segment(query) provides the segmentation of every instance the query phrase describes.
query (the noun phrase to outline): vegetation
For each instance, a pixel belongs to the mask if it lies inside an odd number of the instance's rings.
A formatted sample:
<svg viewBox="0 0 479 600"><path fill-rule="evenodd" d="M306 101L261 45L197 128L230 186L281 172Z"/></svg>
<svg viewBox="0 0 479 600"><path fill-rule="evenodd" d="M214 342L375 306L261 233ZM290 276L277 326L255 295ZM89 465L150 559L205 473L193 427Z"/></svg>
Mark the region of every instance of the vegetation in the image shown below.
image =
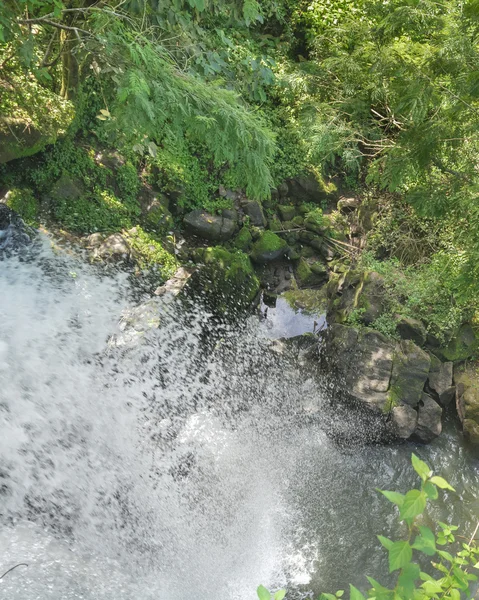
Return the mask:
<svg viewBox="0 0 479 600"><path fill-rule="evenodd" d="M471 585L478 580L477 572L479 568L479 550L475 537L478 527L468 539L455 534L459 527L441 522L434 523L436 532L426 526L424 517L428 501L438 499L438 490L455 492L445 479L434 474L427 464L412 453L412 465L421 480L420 488L410 490L405 494L393 491L377 490L396 506L405 531L404 539L393 541L379 534L378 539L388 553L389 565L389 573L396 573L396 583L392 588L386 587L371 577L367 577L370 587L366 595L350 584L349 595L350 600L426 600L430 599L453 600L471 596ZM280 590L273 594L260 585L257 594L260 600L283 599L286 595L285 590ZM322 593L318 600L336 600L344 596L344 589L335 593ZM424 557L431 560L430 565L424 567Z"/></svg>

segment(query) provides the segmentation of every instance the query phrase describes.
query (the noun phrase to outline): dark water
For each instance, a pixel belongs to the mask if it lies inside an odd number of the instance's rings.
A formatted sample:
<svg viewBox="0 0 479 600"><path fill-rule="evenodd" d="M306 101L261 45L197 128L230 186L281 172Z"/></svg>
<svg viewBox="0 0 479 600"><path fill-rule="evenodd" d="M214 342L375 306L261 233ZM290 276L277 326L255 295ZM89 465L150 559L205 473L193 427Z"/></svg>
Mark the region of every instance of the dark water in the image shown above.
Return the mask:
<svg viewBox="0 0 479 600"><path fill-rule="evenodd" d="M335 422L326 408L328 392L316 375L288 356L271 350L269 338L283 333L283 324L270 324L253 317L245 324L226 327L205 345L205 331L213 318L204 311L187 314L173 301L156 300L131 313L130 286L122 275L104 276L72 259L54 255L46 243L36 260L22 262L13 256L0 263L0 572L20 562L27 562L0 581L0 596L10 600L59 599L251 600L259 584L293 590L289 598L304 596L308 590L336 590L351 582L364 590L366 573L381 579L386 570L385 556L374 536L378 533L392 536L398 531L393 508L374 488L405 490L417 482L409 463L412 450L455 485L460 492L443 494L429 514L460 525L466 536L473 528L479 513L477 460L466 450L452 418L443 436L428 447L340 445L330 434Z"/></svg>

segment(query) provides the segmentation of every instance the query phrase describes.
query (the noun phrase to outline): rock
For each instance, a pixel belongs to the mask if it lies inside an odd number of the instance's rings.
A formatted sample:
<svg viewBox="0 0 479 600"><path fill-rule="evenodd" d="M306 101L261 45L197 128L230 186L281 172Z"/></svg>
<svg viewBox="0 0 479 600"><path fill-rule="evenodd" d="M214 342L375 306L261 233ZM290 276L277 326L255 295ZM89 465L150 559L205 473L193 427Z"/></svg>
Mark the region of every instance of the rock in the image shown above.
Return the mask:
<svg viewBox="0 0 479 600"><path fill-rule="evenodd" d="M479 444L479 363L475 362L469 362L458 366L454 368L454 381L456 385L456 401L457 411L462 424L465 435L469 441L475 444Z"/></svg>
<svg viewBox="0 0 479 600"><path fill-rule="evenodd" d="M396 326L396 330L402 339L411 340L415 343L420 346L424 345L426 341L426 337L427 333L424 324L420 320L401 316Z"/></svg>
<svg viewBox="0 0 479 600"><path fill-rule="evenodd" d="M105 149L95 155L95 162L99 165L104 167L112 171L115 171L125 164L125 158L116 150L109 149Z"/></svg>
<svg viewBox="0 0 479 600"><path fill-rule="evenodd" d="M374 272L359 273L353 270L349 270L338 282L337 293L340 294L339 302L335 302L331 306L328 312L329 320L334 320L338 322L343 322L354 312L357 314L360 321L366 325L371 325L384 311L385 298L384 281L382 277L378 273ZM337 296L333 296L334 301Z"/></svg>
<svg viewBox="0 0 479 600"><path fill-rule="evenodd" d="M161 286L156 289L154 293L158 296L165 296L176 297L183 289L187 283L192 274L192 270L187 269L181 266L175 273L173 277L168 280Z"/></svg>
<svg viewBox="0 0 479 600"><path fill-rule="evenodd" d="M226 198L233 201L237 201L240 197L240 193L224 187L224 186L220 185L218 191L219 196Z"/></svg>
<svg viewBox="0 0 479 600"><path fill-rule="evenodd" d="M321 360L327 371L334 375L339 392L345 394L362 405L377 412L387 412L390 407L388 393L393 365L394 345L384 336L380 333L372 330L363 330L338 324L333 324L322 334L322 347Z"/></svg>
<svg viewBox="0 0 479 600"><path fill-rule="evenodd" d="M287 196L289 188L288 189L288 185L286 182L282 182L277 188L279 198L284 198Z"/></svg>
<svg viewBox="0 0 479 600"><path fill-rule="evenodd" d="M341 197L337 204L337 209L344 214L352 212L358 208L360 203L359 199L354 197Z"/></svg>
<svg viewBox="0 0 479 600"><path fill-rule="evenodd" d="M230 208L228 209L223 209L221 212L221 216L228 219L232 220L235 222L239 221L238 220L238 213L236 209Z"/></svg>
<svg viewBox="0 0 479 600"><path fill-rule="evenodd" d="M248 201L243 205L243 209L246 215L250 217L251 224L260 227L266 227L267 221L264 215L263 210L261 204L255 201Z"/></svg>
<svg viewBox="0 0 479 600"><path fill-rule="evenodd" d="M92 248L98 248L102 243L104 239L104 235L100 233L97 232L90 235L86 238L87 247Z"/></svg>
<svg viewBox="0 0 479 600"><path fill-rule="evenodd" d="M281 216L282 221L291 221L295 218L296 214L296 207L291 205L278 205L278 210Z"/></svg>
<svg viewBox="0 0 479 600"><path fill-rule="evenodd" d="M284 240L274 233L270 231L264 231L253 245L251 254L251 258L257 263L261 264L274 261L284 256L288 250L288 245Z"/></svg>
<svg viewBox="0 0 479 600"><path fill-rule="evenodd" d="M418 415L417 426L412 436L412 439L424 443L429 443L437 437L439 436L442 430L442 409L435 401L435 400L425 393L423 393L418 407Z"/></svg>
<svg viewBox="0 0 479 600"><path fill-rule="evenodd" d="M172 215L169 209L169 198L157 190L148 186L144 185L140 190L138 197L142 212L143 217L150 228L159 233L165 233L173 228L174 224Z"/></svg>
<svg viewBox="0 0 479 600"><path fill-rule="evenodd" d="M307 287L316 286L326 282L328 278L328 272L326 267L321 262L317 261L311 264L308 263L304 258L300 258L295 270L295 276L299 286L302 287Z"/></svg>
<svg viewBox="0 0 479 600"><path fill-rule="evenodd" d="M253 241L251 233L248 227L244 226L242 228L236 236L233 242L234 246L240 250L244 252L248 252L252 245Z"/></svg>
<svg viewBox="0 0 479 600"><path fill-rule="evenodd" d="M443 399L447 403L453 398L449 398L450 393L445 393L453 386L453 363L449 362L443 363L435 357L431 357L431 365L427 383L428 391L436 400L439 400L442 394L445 394ZM443 402L440 403L444 406Z"/></svg>
<svg viewBox="0 0 479 600"><path fill-rule="evenodd" d="M465 360L471 358L478 350L479 344L479 340L475 330L470 323L463 324L452 338L446 348L439 348L434 352L444 360L453 362Z"/></svg>
<svg viewBox="0 0 479 600"><path fill-rule="evenodd" d="M121 234L117 233L109 236L94 250L93 255L94 258L105 260L111 259L112 260L125 260L129 258L130 254L130 248L128 244Z"/></svg>
<svg viewBox="0 0 479 600"><path fill-rule="evenodd" d="M219 216L210 214L202 210L193 210L184 217L184 222L186 227L190 233L199 237L212 241L227 241L232 237L236 228L236 224L233 220Z"/></svg>
<svg viewBox="0 0 479 600"><path fill-rule="evenodd" d="M456 387L454 386L450 386L450 387L444 390L439 396L439 404L444 407L450 406L449 405L455 397L456 395Z"/></svg>
<svg viewBox="0 0 479 600"><path fill-rule="evenodd" d="M0 202L0 258L4 252L8 255L10 251L14 251L27 246L31 243L34 233L32 229L26 226L22 219L13 211L4 204Z"/></svg>
<svg viewBox="0 0 479 600"><path fill-rule="evenodd" d="M324 181L320 180L313 174L306 174L289 179L286 181L288 188L288 196L294 200L304 202L314 202L318 203L331 197L336 191L334 184L327 185Z"/></svg>
<svg viewBox="0 0 479 600"><path fill-rule="evenodd" d="M48 196L73 202L81 198L85 193L85 188L83 183L79 178L73 177L65 173L55 182L48 195Z"/></svg>
<svg viewBox="0 0 479 600"><path fill-rule="evenodd" d="M404 404L415 407L419 404L428 375L431 362L430 356L424 351L417 346L410 340L405 340L396 345L391 376L391 384L388 394L392 406Z"/></svg>
<svg viewBox="0 0 479 600"><path fill-rule="evenodd" d="M304 226L307 230L317 234L322 235L325 233L327 228L324 223L323 219L310 214L305 216L304 222Z"/></svg>
<svg viewBox="0 0 479 600"><path fill-rule="evenodd" d="M239 251L231 252L220 246L197 249L196 258L199 267L191 276L185 289L185 295L193 298L194 304L200 299L214 314L228 315L232 316L249 308L259 292L260 284L249 258L245 253Z"/></svg>
<svg viewBox="0 0 479 600"><path fill-rule="evenodd" d="M390 413L390 416L393 435L400 439L407 440L412 435L416 428L418 420L418 412L410 406L406 405L402 405L393 407Z"/></svg>

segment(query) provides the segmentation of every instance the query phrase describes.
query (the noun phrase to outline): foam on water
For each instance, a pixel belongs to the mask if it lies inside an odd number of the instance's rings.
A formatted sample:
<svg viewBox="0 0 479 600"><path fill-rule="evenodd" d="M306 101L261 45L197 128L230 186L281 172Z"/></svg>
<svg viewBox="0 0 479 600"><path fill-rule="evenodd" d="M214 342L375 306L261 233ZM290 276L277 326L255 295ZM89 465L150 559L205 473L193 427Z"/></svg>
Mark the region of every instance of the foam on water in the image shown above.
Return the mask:
<svg viewBox="0 0 479 600"><path fill-rule="evenodd" d="M323 415L323 396L316 381L293 361L269 351L263 326L254 317L244 326L225 327L212 344L204 337L211 316L200 310L188 315L175 304L157 300L146 306L160 326L145 330L134 323L129 285L123 274L107 275L72 258L55 255L46 243L33 261L12 256L0 264L0 571L25 562L0 581L0 596L10 600L59 599L247 600L259 584L305 590L344 586L349 580L361 586L365 564L374 576L385 562L373 534L396 529L390 510L374 492L375 487L403 489L415 481L407 464L412 447L341 449L326 435L331 422ZM478 511L476 462L464 453L453 430L431 447L417 451L465 491L459 501L451 496L438 511L450 510L467 527Z"/></svg>

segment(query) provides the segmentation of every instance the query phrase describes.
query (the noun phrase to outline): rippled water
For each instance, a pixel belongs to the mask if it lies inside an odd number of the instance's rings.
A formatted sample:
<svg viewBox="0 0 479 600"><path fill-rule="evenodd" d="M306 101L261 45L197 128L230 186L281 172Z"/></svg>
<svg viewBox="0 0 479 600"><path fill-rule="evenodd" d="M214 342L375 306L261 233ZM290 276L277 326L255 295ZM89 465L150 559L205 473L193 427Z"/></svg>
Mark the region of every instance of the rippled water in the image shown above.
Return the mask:
<svg viewBox="0 0 479 600"><path fill-rule="evenodd" d="M107 275L64 255L55 255L45 239L42 251L31 261L11 256L0 264L0 571L25 562L0 581L0 596L10 600L57 599L244 600L254 598L257 585L286 586L299 598L309 590L334 590L351 582L365 589L364 573L379 577L385 570L385 557L375 538L375 533L395 534L394 512L374 488L404 490L416 482L408 462L412 449L454 484L461 494L448 493L432 512L460 524L467 533L479 514L477 461L464 449L453 419L446 427L446 433L431 446L349 447L330 434L338 425L326 408L327 392L315 375L290 356L271 350L269 338L283 326L252 317L245 323L219 329L205 311L186 312L175 303L159 299L132 313L131 287L123 274ZM138 312L151 327L138 326Z"/></svg>

